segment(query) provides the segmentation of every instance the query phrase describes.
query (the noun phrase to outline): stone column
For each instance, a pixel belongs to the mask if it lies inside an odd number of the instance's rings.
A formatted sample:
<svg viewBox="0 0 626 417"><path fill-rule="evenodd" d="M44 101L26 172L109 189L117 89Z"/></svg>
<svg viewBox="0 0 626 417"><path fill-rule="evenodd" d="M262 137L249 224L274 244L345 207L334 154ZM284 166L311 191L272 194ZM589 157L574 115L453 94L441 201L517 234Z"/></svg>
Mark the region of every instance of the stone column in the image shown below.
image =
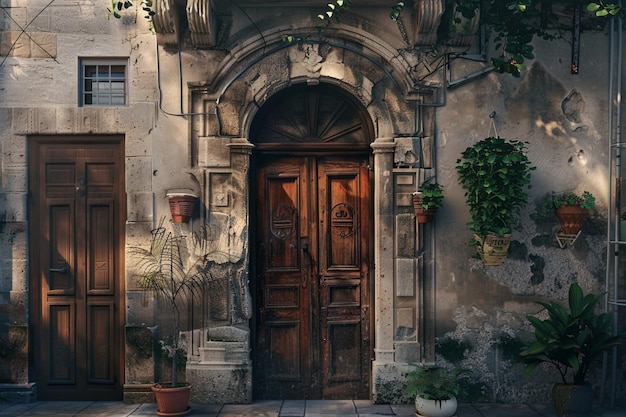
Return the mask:
<svg viewBox="0 0 626 417"><path fill-rule="evenodd" d="M371 145L374 155L374 250L375 272L374 278L375 310L374 324L375 328L375 358L372 369L372 397L375 402L386 402L388 398L384 386L393 379L394 349L394 274L394 252L393 165L395 146L393 138L379 138Z"/></svg>

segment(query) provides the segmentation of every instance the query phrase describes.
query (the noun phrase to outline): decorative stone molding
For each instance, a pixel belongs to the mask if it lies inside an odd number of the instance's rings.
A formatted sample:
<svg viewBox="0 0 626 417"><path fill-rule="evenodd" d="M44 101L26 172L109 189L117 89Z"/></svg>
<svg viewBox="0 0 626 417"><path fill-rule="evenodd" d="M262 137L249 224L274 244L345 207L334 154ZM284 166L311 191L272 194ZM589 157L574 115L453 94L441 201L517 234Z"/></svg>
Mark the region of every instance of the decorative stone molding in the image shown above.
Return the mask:
<svg viewBox="0 0 626 417"><path fill-rule="evenodd" d="M414 8L414 45L432 45L436 43L437 39L437 32L444 10L443 0L423 0L415 3Z"/></svg>
<svg viewBox="0 0 626 417"><path fill-rule="evenodd" d="M153 23L157 38L158 45L168 48L169 47L177 47L179 42L180 23L179 20L178 12L174 3L174 0L155 0L155 14L153 17Z"/></svg>
<svg viewBox="0 0 626 417"><path fill-rule="evenodd" d="M213 28L215 28L213 11L212 10L210 0L187 0L186 12L190 31L192 45L197 48L208 48L215 45L215 37Z"/></svg>

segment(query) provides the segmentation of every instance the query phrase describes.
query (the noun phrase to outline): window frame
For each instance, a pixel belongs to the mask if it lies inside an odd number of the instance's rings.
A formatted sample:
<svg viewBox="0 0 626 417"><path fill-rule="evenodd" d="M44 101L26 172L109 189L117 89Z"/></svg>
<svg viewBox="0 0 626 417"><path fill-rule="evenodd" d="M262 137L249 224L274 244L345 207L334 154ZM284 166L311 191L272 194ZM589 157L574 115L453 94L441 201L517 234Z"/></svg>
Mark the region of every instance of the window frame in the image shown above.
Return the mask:
<svg viewBox="0 0 626 417"><path fill-rule="evenodd" d="M78 103L79 107L127 107L129 104L129 84L128 80L129 68L129 57L111 57L109 58L79 58L79 74ZM88 77L88 71L89 67L93 67L93 77ZM92 84L92 90L87 90L87 85L90 80ZM118 71L116 67L121 67L124 72ZM91 100L87 100L88 96L91 96ZM106 66L106 71L102 71Z"/></svg>

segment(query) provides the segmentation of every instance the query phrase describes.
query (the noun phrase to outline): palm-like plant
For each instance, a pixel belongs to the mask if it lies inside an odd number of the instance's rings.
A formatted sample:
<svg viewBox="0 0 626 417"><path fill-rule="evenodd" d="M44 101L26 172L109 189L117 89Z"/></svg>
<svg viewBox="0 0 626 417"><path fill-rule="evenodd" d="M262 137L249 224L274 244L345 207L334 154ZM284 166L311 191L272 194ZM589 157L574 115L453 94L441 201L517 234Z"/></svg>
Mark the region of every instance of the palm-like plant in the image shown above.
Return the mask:
<svg viewBox="0 0 626 417"><path fill-rule="evenodd" d="M552 365L559 373L564 384L570 384L581 385L585 383L587 373L591 364L599 358L602 353L619 344L623 335L613 335L610 314L606 313L596 313L595 309L603 294L590 294L584 295L580 285L574 282L569 288L569 311L560 304L554 301L547 303L539 302L548 312L549 318L542 320L533 316L527 317L535 331L536 340L520 352L521 360L527 365L526 374L532 373L539 364L546 363Z"/></svg>
<svg viewBox="0 0 626 417"><path fill-rule="evenodd" d="M456 397L464 393L471 377L473 375L471 371L467 369L447 369L440 366L431 365L431 366L416 364L414 369L408 374L409 382L407 389L407 393L408 397L413 399L417 396L427 399L441 401Z"/></svg>
<svg viewBox="0 0 626 417"><path fill-rule="evenodd" d="M129 252L136 261L136 267L139 272L137 284L139 288L153 292L158 300L164 302L169 310L173 324L172 345L172 387L178 386L177 358L180 349L181 309L182 305L205 292L207 284L213 280L211 269L212 264L210 246L210 235L208 227L204 227L192 237L193 245L190 245L187 237L173 232L164 227L162 219L157 228L153 230L149 249L138 247L130 247Z"/></svg>

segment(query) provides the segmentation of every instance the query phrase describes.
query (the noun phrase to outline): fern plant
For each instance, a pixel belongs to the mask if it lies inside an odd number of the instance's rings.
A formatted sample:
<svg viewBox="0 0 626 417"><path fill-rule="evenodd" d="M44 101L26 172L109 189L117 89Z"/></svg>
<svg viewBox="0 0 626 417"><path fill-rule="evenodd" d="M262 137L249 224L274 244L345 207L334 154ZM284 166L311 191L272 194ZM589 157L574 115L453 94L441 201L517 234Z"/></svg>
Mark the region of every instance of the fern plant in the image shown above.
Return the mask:
<svg viewBox="0 0 626 417"><path fill-rule="evenodd" d="M205 226L198 232L189 237L183 235L167 229L164 225L164 220L161 220L157 228L153 230L149 249L137 246L129 248L129 253L136 262L135 266L138 273L137 286L141 289L152 292L157 300L165 305L167 310L163 314L169 314L173 328L170 337L172 341L171 355L172 359L172 387L180 385L178 379L178 359L181 349L180 337L181 327L181 309L194 298L199 296L206 292L208 283L215 280L210 270L214 263L210 244L211 236L209 227Z"/></svg>

